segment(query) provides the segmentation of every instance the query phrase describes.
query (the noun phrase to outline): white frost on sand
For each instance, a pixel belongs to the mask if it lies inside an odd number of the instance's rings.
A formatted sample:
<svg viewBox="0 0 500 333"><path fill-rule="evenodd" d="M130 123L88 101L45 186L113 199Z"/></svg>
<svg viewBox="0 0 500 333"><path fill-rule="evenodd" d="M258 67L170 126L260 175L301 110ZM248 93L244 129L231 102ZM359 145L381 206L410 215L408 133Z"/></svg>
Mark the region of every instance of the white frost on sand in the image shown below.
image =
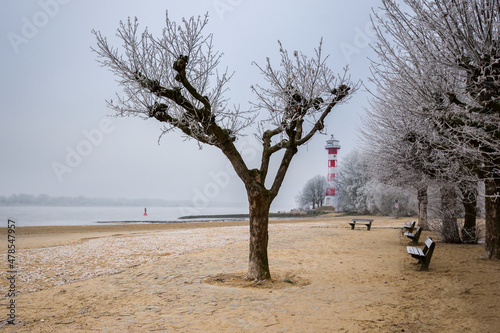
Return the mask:
<svg viewBox="0 0 500 333"><path fill-rule="evenodd" d="M57 286L84 280L98 276L117 273L129 267L156 261L165 256L178 255L219 247L238 242L248 241L248 226L230 226L222 227L173 230L146 234L115 236L90 239L78 244L35 249L17 250L16 255L17 275L16 291L20 293L32 292ZM284 230L325 225L325 223L296 223L292 224L280 224L270 225L270 233L278 233ZM0 298L6 298L8 291L7 281L3 281L0 287ZM0 271L0 276L6 276L7 272L3 267Z"/></svg>

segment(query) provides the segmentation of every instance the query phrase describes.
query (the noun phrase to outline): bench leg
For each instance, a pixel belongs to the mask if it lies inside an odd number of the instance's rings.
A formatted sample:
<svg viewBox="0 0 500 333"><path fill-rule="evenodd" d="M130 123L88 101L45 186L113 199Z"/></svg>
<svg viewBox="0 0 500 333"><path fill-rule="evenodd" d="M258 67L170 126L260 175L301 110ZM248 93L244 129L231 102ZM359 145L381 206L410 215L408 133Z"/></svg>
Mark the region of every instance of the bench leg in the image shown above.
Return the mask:
<svg viewBox="0 0 500 333"><path fill-rule="evenodd" d="M371 230L371 224L369 224L368 223L367 228L368 231Z"/></svg>
<svg viewBox="0 0 500 333"><path fill-rule="evenodd" d="M432 255L432 251L429 256L429 254L422 258L421 261L421 265L422 263L420 270L423 271L427 271L431 260Z"/></svg>

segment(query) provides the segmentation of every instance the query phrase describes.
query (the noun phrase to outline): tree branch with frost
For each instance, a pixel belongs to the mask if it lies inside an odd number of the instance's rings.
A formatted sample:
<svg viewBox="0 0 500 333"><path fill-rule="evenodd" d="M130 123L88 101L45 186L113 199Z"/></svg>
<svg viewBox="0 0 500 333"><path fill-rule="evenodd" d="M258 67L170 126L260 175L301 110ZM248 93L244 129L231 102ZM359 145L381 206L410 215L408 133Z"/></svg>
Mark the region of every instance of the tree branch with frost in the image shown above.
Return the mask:
<svg viewBox="0 0 500 333"><path fill-rule="evenodd" d="M223 55L214 50L212 34L205 36L201 33L208 21L208 16L185 20L179 25L169 19L167 14L165 27L160 38L156 38L146 29L140 33L138 19L121 22L116 35L122 42L121 52L110 44L99 32L93 31L97 40L97 48L92 49L97 53L99 62L119 78L119 85L123 87L124 96L118 96L117 102L109 101L108 105L120 115L125 116L132 115L147 118L152 117L167 124L166 131L172 128L179 128L186 136L207 144L218 145L228 138L223 136L224 130L217 123L227 126L226 132L230 132L233 139L245 128L253 123L254 117L252 112L231 112L227 110L227 99L223 96L227 91L226 85L233 76L226 71L219 73L217 68Z"/></svg>
<svg viewBox="0 0 500 333"><path fill-rule="evenodd" d="M387 9L384 17L374 15L381 27L376 31L379 37L375 49L384 66L379 70L375 69L374 74L384 81L388 82L398 80L399 84L392 83L393 87L404 86L409 87L406 99L414 97L421 106L422 115L434 119L437 129L445 129L448 133L448 138L454 140L456 145L475 142L475 147L489 147L493 150L497 149L500 132L499 113L497 109L499 85L494 88L500 77L494 70L498 51L491 40L491 36L498 36L498 31L488 18L494 17L493 21L498 20L498 16L492 13L499 10L498 6L484 7L484 3L472 2L468 4L458 2L410 0L404 1L414 12L413 16L404 11L393 1L385 0L384 4ZM443 109L443 101L448 99L450 104Z"/></svg>
<svg viewBox="0 0 500 333"><path fill-rule="evenodd" d="M266 88L260 85L251 86L257 98L257 102L252 104L256 109L268 111L268 118L260 123L271 128L262 130L261 139L263 146L261 172L263 176L267 175L269 160L273 154L283 149L288 150L283 158L280 170L285 170L287 166L287 158L291 156L296 152L296 148L304 144L312 138L315 133L320 132L324 129L324 121L326 117L336 105L347 100L349 96L357 90L359 83L353 83L347 73L347 67L342 75L334 75L327 65L328 56L323 58L321 40L313 58L309 58L301 52L294 51L292 56L283 47L282 43L278 41L280 56L279 70L274 68L269 58L266 59L265 65L254 64L260 71L267 84ZM278 177L273 188L279 188L282 178Z"/></svg>
<svg viewBox="0 0 500 333"><path fill-rule="evenodd" d="M429 133L419 132L417 141L422 147L429 146L426 141L439 148L432 152L423 163L444 162L450 157L449 165L463 165L468 172L480 177L485 181L486 233L486 257L500 258L500 219L500 205L488 199L500 188L500 176L498 166L500 162L500 20L500 0L447 1L443 0L404 0L406 7L403 11L394 0L383 0L385 17L377 17L380 25L376 47L381 66L374 70L383 86L382 97L389 105L410 110L407 114L414 115L429 127ZM442 163L446 169L445 173L452 170L446 163ZM401 93L400 86L404 87L406 93ZM465 156L467 160L460 160L458 156ZM400 90L396 94L390 90Z"/></svg>

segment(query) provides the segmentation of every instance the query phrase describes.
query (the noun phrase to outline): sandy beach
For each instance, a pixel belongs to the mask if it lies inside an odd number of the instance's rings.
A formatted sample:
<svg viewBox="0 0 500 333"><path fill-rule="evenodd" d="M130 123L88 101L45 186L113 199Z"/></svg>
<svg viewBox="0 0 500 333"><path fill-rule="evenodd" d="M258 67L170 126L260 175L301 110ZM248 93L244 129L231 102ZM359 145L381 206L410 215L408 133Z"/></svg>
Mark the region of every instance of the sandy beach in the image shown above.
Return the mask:
<svg viewBox="0 0 500 333"><path fill-rule="evenodd" d="M401 236L401 226L411 219L376 217L371 230L361 227L351 230L348 224L351 218L330 215L318 218L274 221L270 224L269 257L273 280L257 283L243 279L248 262L248 222L220 222L49 227L28 227L16 229L16 325L6 324L9 286L6 277L0 280L0 330L7 332L369 332L496 332L500 329L500 261L482 260L484 245L457 245L438 242L428 271L419 271L416 261L406 253L407 239ZM0 241L1 255L1 277L7 276L7 235L4 227ZM425 231L420 240L420 248L427 236L439 238Z"/></svg>

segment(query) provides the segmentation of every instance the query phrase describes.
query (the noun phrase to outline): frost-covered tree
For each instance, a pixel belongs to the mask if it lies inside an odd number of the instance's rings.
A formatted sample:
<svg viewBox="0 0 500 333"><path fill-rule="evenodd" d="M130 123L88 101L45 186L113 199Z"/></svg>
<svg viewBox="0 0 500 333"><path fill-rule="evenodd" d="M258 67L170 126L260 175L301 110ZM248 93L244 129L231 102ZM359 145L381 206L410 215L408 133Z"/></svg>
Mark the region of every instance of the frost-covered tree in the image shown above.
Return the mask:
<svg viewBox="0 0 500 333"><path fill-rule="evenodd" d="M373 177L372 164L373 161L370 156L355 150L345 156L340 165L338 186L339 204L340 209L344 211L351 211L363 214L392 215L401 215L410 216L416 214L416 206L415 197L407 187L400 187L384 184Z"/></svg>
<svg viewBox="0 0 500 333"><path fill-rule="evenodd" d="M464 238L475 238L473 234L475 230L475 214L472 214L476 207L475 195L477 186L477 177L472 170L471 166L476 162L466 154L450 149L448 140L434 130L434 124L421 116L417 102L418 98L418 90L404 89L409 84L401 80L400 67L393 68L387 58L387 52L382 45L377 51L381 61L374 64L374 76L372 80L377 86L376 92L371 101L371 106L363 120L364 125L363 138L369 148L363 153L370 157L372 176L379 181L396 186L412 186L418 191L419 205L419 223L422 228L427 228L427 189L429 185L440 186L444 188L458 187L463 194L463 203L469 213L465 215ZM458 230L456 214L443 214L443 223L454 226ZM439 228L447 232L444 238L450 238L450 242L459 242L458 232L449 233L452 228ZM453 191L444 191L442 195L446 195ZM442 200L443 204L450 200Z"/></svg>
<svg viewBox="0 0 500 333"><path fill-rule="evenodd" d="M307 181L303 188L299 193L296 198L297 202L300 207L312 207L314 209L323 205L324 199L325 201L327 182L325 176L317 175Z"/></svg>
<svg viewBox="0 0 500 333"><path fill-rule="evenodd" d="M370 180L369 177L368 164L359 153L359 152L355 150L344 156L340 164L338 175L338 204L341 211L352 211L364 214L369 213L367 192L366 188Z"/></svg>
<svg viewBox="0 0 500 333"><path fill-rule="evenodd" d="M374 77L373 80L378 88L376 93L372 99L370 107L363 118L362 140L365 144L363 154L369 158L371 166L370 173L373 179L384 184L414 189L419 192L419 225L423 228L427 228L427 195L428 177L421 171L416 172L415 168L429 169L428 163L422 163L417 158L422 155L427 155L428 149L424 149L417 141L416 128L420 123L408 114L407 103L402 106L397 102L402 100L401 96L397 95L399 86L389 88L386 81L380 82L380 77ZM423 162L428 161L424 158Z"/></svg>
<svg viewBox="0 0 500 333"><path fill-rule="evenodd" d="M386 216L414 216L417 212L417 206L416 197L414 193L406 187L398 187L385 184L372 179L367 187L368 193L369 213Z"/></svg>
<svg viewBox="0 0 500 333"><path fill-rule="evenodd" d="M348 98L358 86L351 81L346 69L339 75L333 73L323 52L321 41L312 58L296 50L291 54L279 44L280 61L278 67L273 66L269 58L261 65L255 64L266 84L252 86L256 99L251 110L245 111L228 107L227 85L233 74L225 70L219 71L222 55L214 49L212 34L202 34L208 22L207 16L184 20L179 25L166 16L166 26L160 36L156 37L147 29L140 31L137 18L120 23L117 34L122 47L114 48L100 32L94 32L98 44L94 49L101 64L115 74L125 96L118 96L116 101L109 101L109 106L120 116L137 116L143 118L153 118L165 125L163 133L176 129L199 143L218 148L231 163L236 173L245 185L249 203L250 225L250 240L248 278L259 280L270 278L267 250L269 209L281 186L289 166L298 149L324 128L325 119L334 107ZM234 144L245 130L254 125L262 146L261 165L257 168L249 168ZM269 164L272 156L280 156L279 165L274 175L270 176Z"/></svg>
<svg viewBox="0 0 500 333"><path fill-rule="evenodd" d="M395 70L400 78L394 79L392 88L399 86L409 105L417 103L418 107L410 110L420 122L429 126L431 134L439 139L428 141L439 145L439 149L430 153L454 157L467 156L472 162L463 164L486 183L485 199L486 221L486 258L500 258L500 173L498 166L500 162L500 0L455 1L405 0L403 6L392 0L383 0L384 16L379 16L379 41L375 48L384 49L383 56L390 66L382 75L392 76Z"/></svg>

